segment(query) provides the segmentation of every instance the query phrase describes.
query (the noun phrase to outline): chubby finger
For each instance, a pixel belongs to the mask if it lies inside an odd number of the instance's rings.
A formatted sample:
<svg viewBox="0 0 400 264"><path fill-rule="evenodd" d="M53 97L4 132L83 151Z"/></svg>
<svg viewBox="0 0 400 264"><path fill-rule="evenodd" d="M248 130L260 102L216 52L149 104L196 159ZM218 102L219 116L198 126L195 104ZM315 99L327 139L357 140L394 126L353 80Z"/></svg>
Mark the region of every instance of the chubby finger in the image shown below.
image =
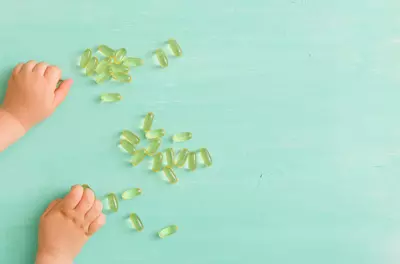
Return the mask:
<svg viewBox="0 0 400 264"><path fill-rule="evenodd" d="M61 71L58 67L51 65L50 67L49 65L44 73L44 76L49 80L56 83L61 79L62 72Z"/></svg>
<svg viewBox="0 0 400 264"><path fill-rule="evenodd" d="M44 75L46 70L47 70L48 64L44 62L41 62L37 64L33 67L32 71L35 72L39 73L40 75Z"/></svg>
<svg viewBox="0 0 400 264"><path fill-rule="evenodd" d="M92 207L95 201L95 196L93 192L90 188L86 188L84 191L84 193L81 200L75 209L76 211L84 216Z"/></svg>
<svg viewBox="0 0 400 264"><path fill-rule="evenodd" d="M21 71L26 72L32 72L33 68L36 66L37 62L33 60L31 60L29 61L23 65Z"/></svg>
<svg viewBox="0 0 400 264"><path fill-rule="evenodd" d="M90 224L99 217L99 216L102 212L103 207L102 203L98 200L96 200L91 208L86 214L84 220L86 228L89 228Z"/></svg>
<svg viewBox="0 0 400 264"><path fill-rule="evenodd" d="M88 231L88 235L90 236L97 232L105 223L106 222L106 218L104 214L100 214L97 219L92 222L89 227Z"/></svg>
<svg viewBox="0 0 400 264"><path fill-rule="evenodd" d="M83 187L79 185L76 185L72 187L70 192L65 196L59 204L64 210L73 210L78 205L82 198L83 194Z"/></svg>
<svg viewBox="0 0 400 264"><path fill-rule="evenodd" d="M68 79L68 80L63 81L60 85L58 89L55 90L55 94L54 101L55 106L57 107L63 102L67 95L73 83L73 81L72 79Z"/></svg>
<svg viewBox="0 0 400 264"><path fill-rule="evenodd" d="M21 70L24 64L22 63L18 63L20 64L17 64L15 68L13 70L12 74L14 75L18 74Z"/></svg>

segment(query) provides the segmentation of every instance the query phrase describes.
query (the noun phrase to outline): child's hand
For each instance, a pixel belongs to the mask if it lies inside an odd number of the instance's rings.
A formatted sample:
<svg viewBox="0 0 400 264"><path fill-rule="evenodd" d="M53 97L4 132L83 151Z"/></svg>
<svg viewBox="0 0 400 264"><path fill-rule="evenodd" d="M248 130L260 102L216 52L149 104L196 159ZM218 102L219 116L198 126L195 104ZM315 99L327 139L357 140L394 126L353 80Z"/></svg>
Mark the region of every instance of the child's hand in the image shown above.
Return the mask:
<svg viewBox="0 0 400 264"><path fill-rule="evenodd" d="M72 187L70 193L63 199L58 199L52 202L42 216L39 227L38 250L36 264L71 264L87 240L105 224L105 217L102 213L102 203L95 199L93 191L88 188L84 190L80 184Z"/></svg>
<svg viewBox="0 0 400 264"><path fill-rule="evenodd" d="M64 100L71 86L73 81L70 79L63 82L57 90L56 87L57 83L61 78L61 70L55 66L49 65L43 62L39 63L34 61L30 61L24 64L18 64L14 69L8 84L8 87L2 108L6 111L22 124L26 131L52 114L57 106Z"/></svg>

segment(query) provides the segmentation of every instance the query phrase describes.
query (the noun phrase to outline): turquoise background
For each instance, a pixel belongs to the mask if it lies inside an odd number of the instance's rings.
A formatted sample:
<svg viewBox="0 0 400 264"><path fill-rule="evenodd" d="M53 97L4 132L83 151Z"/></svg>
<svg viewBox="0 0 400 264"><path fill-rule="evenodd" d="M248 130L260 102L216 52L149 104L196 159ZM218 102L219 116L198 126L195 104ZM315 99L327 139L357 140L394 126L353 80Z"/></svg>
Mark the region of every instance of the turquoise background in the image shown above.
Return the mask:
<svg viewBox="0 0 400 264"><path fill-rule="evenodd" d="M400 262L400 120L400 2L392 0L316 1L310 0L154 1L55 0L7 1L0 17L1 46L0 99L4 94L7 80L14 64L32 59L60 65L64 76L73 78L75 83L68 97L52 117L29 132L22 140L0 155L0 205L2 209L0 220L0 263L33 263L35 254L38 218L51 200L64 195L72 184L89 183L99 196L111 192L120 192L129 187L142 187L143 195L134 200L121 203L119 213L108 216L106 226L91 239L77 258L75 263L172 263L176 264L231 263L383 264ZM129 157L116 148L120 131L126 128L138 132L143 116L150 110L156 114L155 128L165 128L169 136L176 132L192 131L194 139L176 146L194 149L207 146L215 159L211 169L200 168L195 173L178 170L179 185L168 185L161 175L149 171L147 162L134 169L128 164ZM110 83L100 86L81 74L76 67L77 58L85 48L94 47L105 43L115 48L126 47L129 55L145 58L146 65L133 70L134 79L131 84ZM171 37L177 38L184 52L183 58L170 58L170 67L162 70L152 65L151 52ZM133 211L141 216L146 229L138 234L126 225L126 216ZM120 104L100 104L97 100L101 92L120 92L125 98ZM155 234L161 227L175 223L181 228L177 234L164 240L156 239ZM171 144L164 140L163 148Z"/></svg>

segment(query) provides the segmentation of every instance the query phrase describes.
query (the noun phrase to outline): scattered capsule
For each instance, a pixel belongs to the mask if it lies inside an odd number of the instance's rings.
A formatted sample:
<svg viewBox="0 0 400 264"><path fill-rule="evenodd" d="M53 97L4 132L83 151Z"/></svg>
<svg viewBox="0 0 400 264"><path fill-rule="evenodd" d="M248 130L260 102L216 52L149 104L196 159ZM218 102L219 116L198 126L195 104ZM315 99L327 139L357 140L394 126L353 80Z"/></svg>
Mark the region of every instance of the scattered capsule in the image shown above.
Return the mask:
<svg viewBox="0 0 400 264"><path fill-rule="evenodd" d="M122 49L118 49L115 53L114 58L114 62L118 64L119 64L124 60L127 53L127 50L124 48L120 48Z"/></svg>
<svg viewBox="0 0 400 264"><path fill-rule="evenodd" d="M122 82L131 82L132 78L129 74L121 72L115 72L117 73L112 73L112 78L117 81Z"/></svg>
<svg viewBox="0 0 400 264"><path fill-rule="evenodd" d="M177 56L181 56L182 54L182 50L180 46L175 39L169 39L168 42L170 48L173 54L173 55Z"/></svg>
<svg viewBox="0 0 400 264"><path fill-rule="evenodd" d="M117 102L121 100L122 98L122 96L118 93L105 93L100 96L100 100L103 102Z"/></svg>
<svg viewBox="0 0 400 264"><path fill-rule="evenodd" d="M92 52L91 49L86 49L82 55L81 54L80 65L81 68L85 68L88 64L92 56Z"/></svg>
<svg viewBox="0 0 400 264"><path fill-rule="evenodd" d="M145 117L144 121L143 130L146 132L150 131L150 129L151 129L154 118L154 114L151 112L149 112Z"/></svg>
<svg viewBox="0 0 400 264"><path fill-rule="evenodd" d="M131 164L134 166L136 166L141 163L144 159L146 155L146 153L145 149L139 149L141 150L136 150L134 155L132 157Z"/></svg>
<svg viewBox="0 0 400 264"><path fill-rule="evenodd" d="M159 152L154 155L153 156L153 162L152 171L157 172L161 170L162 169L163 161L163 154Z"/></svg>
<svg viewBox="0 0 400 264"><path fill-rule="evenodd" d="M130 67L139 66L143 65L144 63L143 59L131 57L126 57L123 61L123 65Z"/></svg>
<svg viewBox="0 0 400 264"><path fill-rule="evenodd" d="M158 150L161 144L161 141L158 137L157 139L151 140L147 148L146 149L146 155L151 156L152 156L157 153Z"/></svg>
<svg viewBox="0 0 400 264"><path fill-rule="evenodd" d="M165 154L167 162L167 165L172 168L175 164L174 163L174 150L171 148L169 148L165 150Z"/></svg>
<svg viewBox="0 0 400 264"><path fill-rule="evenodd" d="M122 137L126 139L131 143L134 145L136 145L140 143L140 139L137 135L132 132L128 130L124 130L121 135Z"/></svg>
<svg viewBox="0 0 400 264"><path fill-rule="evenodd" d="M163 129L155 129L157 130L153 130L146 132L145 136L146 138L151 140L152 139L160 138L164 136L165 134L165 130Z"/></svg>
<svg viewBox="0 0 400 264"><path fill-rule="evenodd" d="M117 197L114 193L110 193L105 197L107 197L109 206L111 211L116 212L118 211L118 201Z"/></svg>
<svg viewBox="0 0 400 264"><path fill-rule="evenodd" d="M182 167L185 165L189 152L187 148L183 148L185 149L181 149L178 155L176 162L176 166L181 168Z"/></svg>
<svg viewBox="0 0 400 264"><path fill-rule="evenodd" d="M165 53L162 49L157 49L155 52L155 54L159 63L159 65L163 68L167 67L168 65L168 59Z"/></svg>
<svg viewBox="0 0 400 264"><path fill-rule="evenodd" d="M158 236L161 238L164 238L177 232L178 228L179 227L175 225L171 225L171 226L166 227L161 230L158 232Z"/></svg>
<svg viewBox="0 0 400 264"><path fill-rule="evenodd" d="M175 173L173 169L171 167L167 166L163 169L164 174L169 182L169 183L174 184L178 182L178 178L177 178Z"/></svg>
<svg viewBox="0 0 400 264"><path fill-rule="evenodd" d="M190 170L194 171L196 168L197 167L196 152L190 152L188 156L188 166Z"/></svg>
<svg viewBox="0 0 400 264"><path fill-rule="evenodd" d="M110 80L111 76L107 73L102 73L104 74L100 74L96 76L95 81L98 84L104 83L105 81Z"/></svg>
<svg viewBox="0 0 400 264"><path fill-rule="evenodd" d="M98 47L98 51L102 54L107 57L111 57L114 56L115 52L113 49L105 45L101 45Z"/></svg>
<svg viewBox="0 0 400 264"><path fill-rule="evenodd" d="M86 67L86 75L89 76L94 74L98 64L98 59L96 57L92 57L89 61L89 62Z"/></svg>
<svg viewBox="0 0 400 264"><path fill-rule="evenodd" d="M122 193L122 199L124 200L128 200L133 199L133 198L142 194L142 189L138 188L133 188L128 190L127 190Z"/></svg>
<svg viewBox="0 0 400 264"><path fill-rule="evenodd" d="M105 60L108 58L105 59L100 61L97 66L96 71L97 74L100 74L109 73L109 69L110 65L109 61Z"/></svg>
<svg viewBox="0 0 400 264"><path fill-rule="evenodd" d="M136 213L132 213L131 215L130 213L130 220L133 226L136 230L140 232L143 231L144 227L142 222L138 215Z"/></svg>
<svg viewBox="0 0 400 264"><path fill-rule="evenodd" d="M181 142L189 140L192 138L192 133L190 132L184 132L176 134L172 138L174 142Z"/></svg>
<svg viewBox="0 0 400 264"><path fill-rule="evenodd" d="M123 150L132 155L136 154L135 153L135 148L133 144L127 140L126 139L122 139L121 141L120 139L120 146Z"/></svg>
<svg viewBox="0 0 400 264"><path fill-rule="evenodd" d="M206 148L201 148L200 151L201 156L204 163L207 167L211 166L212 164L212 158L209 152Z"/></svg>

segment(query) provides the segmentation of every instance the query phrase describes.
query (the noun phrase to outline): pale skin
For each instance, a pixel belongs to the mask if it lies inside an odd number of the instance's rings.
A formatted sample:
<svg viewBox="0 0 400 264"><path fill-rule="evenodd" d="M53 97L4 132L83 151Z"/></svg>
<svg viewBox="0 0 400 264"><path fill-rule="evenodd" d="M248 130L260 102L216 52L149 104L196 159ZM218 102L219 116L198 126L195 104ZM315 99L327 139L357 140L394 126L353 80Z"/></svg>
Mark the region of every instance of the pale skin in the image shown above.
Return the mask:
<svg viewBox="0 0 400 264"><path fill-rule="evenodd" d="M57 83L61 78L62 74L58 67L42 62L28 61L30 62L18 64L14 69L9 81L4 103L0 107L0 152L5 150L28 132L34 126L49 117L64 100L73 82L71 79L66 80L56 89ZM75 185L64 198L52 201L41 217L39 226L38 245L36 264L71 264L89 238L105 224L105 216L102 212L102 204L95 196L91 189L84 189L79 185Z"/></svg>

